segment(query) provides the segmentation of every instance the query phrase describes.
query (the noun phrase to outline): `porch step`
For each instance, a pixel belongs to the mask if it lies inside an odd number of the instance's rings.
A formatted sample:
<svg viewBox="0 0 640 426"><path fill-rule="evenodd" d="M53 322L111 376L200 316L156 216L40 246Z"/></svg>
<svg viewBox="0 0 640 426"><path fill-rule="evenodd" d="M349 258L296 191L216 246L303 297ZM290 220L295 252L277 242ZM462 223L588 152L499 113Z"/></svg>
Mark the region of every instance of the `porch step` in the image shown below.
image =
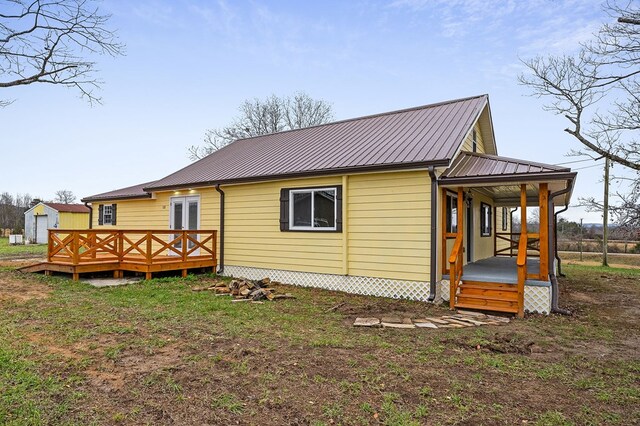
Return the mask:
<svg viewBox="0 0 640 426"><path fill-rule="evenodd" d="M497 311L497 312L518 313L518 293L517 286L509 284L501 283L474 281L463 281L459 287L459 291L456 296L455 305L458 308Z"/></svg>
<svg viewBox="0 0 640 426"><path fill-rule="evenodd" d="M486 305L482 305L462 303L456 303L456 308L485 311L490 311L510 313L518 313L518 307L495 307Z"/></svg>

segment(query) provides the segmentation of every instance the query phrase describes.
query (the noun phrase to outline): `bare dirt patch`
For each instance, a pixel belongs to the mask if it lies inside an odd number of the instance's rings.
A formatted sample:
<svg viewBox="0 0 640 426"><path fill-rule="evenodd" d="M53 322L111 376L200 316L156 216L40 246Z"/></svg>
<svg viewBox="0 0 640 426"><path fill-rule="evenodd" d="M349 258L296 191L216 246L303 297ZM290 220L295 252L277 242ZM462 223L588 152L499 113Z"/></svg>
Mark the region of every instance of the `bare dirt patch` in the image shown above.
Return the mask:
<svg viewBox="0 0 640 426"><path fill-rule="evenodd" d="M0 302L5 301L25 302L34 299L40 299L48 297L51 292L51 288L45 284L37 282L33 280L18 280L6 273L0 272Z"/></svg>

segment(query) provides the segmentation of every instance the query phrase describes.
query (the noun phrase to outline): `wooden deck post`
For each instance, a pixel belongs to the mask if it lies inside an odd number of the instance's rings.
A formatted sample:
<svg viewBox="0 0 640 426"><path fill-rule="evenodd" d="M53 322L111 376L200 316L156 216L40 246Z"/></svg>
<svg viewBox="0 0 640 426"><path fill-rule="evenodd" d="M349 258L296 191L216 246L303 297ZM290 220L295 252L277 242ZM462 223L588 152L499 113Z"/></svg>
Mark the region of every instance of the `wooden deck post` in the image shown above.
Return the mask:
<svg viewBox="0 0 640 426"><path fill-rule="evenodd" d="M549 220L549 200L548 183L541 183L539 186L539 219L540 225L539 232L540 264L539 279L545 281L549 279L549 236L548 232Z"/></svg>
<svg viewBox="0 0 640 426"><path fill-rule="evenodd" d="M48 243L47 258L47 262L51 263L52 259L53 245L52 230L48 230Z"/></svg>

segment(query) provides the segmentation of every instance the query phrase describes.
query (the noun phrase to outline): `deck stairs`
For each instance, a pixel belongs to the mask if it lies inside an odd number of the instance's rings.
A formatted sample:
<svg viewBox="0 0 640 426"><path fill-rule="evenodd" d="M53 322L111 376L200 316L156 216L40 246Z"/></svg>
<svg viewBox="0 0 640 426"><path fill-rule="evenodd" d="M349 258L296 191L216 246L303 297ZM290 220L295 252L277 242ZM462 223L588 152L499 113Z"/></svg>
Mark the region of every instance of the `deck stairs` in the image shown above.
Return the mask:
<svg viewBox="0 0 640 426"><path fill-rule="evenodd" d="M518 313L518 292L517 285L513 284L492 282L465 280L463 275L461 283L458 287L456 294L455 307L465 309L495 311L509 313Z"/></svg>

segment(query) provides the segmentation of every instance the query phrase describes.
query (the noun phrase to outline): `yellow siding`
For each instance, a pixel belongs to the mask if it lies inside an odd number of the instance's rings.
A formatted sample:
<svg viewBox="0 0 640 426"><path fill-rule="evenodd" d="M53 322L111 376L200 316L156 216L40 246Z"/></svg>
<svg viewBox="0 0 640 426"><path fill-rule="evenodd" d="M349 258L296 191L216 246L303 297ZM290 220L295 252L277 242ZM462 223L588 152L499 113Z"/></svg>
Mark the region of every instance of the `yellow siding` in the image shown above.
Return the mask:
<svg viewBox="0 0 640 426"><path fill-rule="evenodd" d="M36 215L41 215L45 214L45 212L44 205L40 204L41 205L37 205L33 210L33 214Z"/></svg>
<svg viewBox="0 0 640 426"><path fill-rule="evenodd" d="M84 213L60 212L59 215L59 219L58 228L63 229L87 229L89 225L89 213Z"/></svg>
<svg viewBox="0 0 640 426"><path fill-rule="evenodd" d="M491 198L474 192L473 195L473 250L472 252L474 261L494 256L494 231L492 222L492 231L490 236L481 236L481 230L480 226L481 222L481 203L489 204L493 211L493 202ZM466 225L464 230L466 234L467 229Z"/></svg>
<svg viewBox="0 0 640 426"><path fill-rule="evenodd" d="M326 177L223 186L225 194L225 263L229 265L332 274L344 274L395 279L427 281L429 277L430 180L426 171L416 171ZM343 232L280 232L280 188L326 186L344 184L343 210L346 214L343 219L344 227ZM98 203L94 203L94 229L169 229L169 197L176 195L172 192L155 193L155 199L106 201L101 204L117 203L117 225L97 226ZM201 195L201 229L219 229L219 195L212 187L194 191L183 191L180 195Z"/></svg>
<svg viewBox="0 0 640 426"><path fill-rule="evenodd" d="M222 187L225 192L225 263L229 265L334 274L341 274L343 265L342 234L333 232L326 233L312 232L280 232L280 188L334 185L342 184L342 177L332 177L281 181L229 186Z"/></svg>
<svg viewBox="0 0 640 426"><path fill-rule="evenodd" d="M349 175L348 186L348 270L350 275L425 281L429 279L430 250L430 180L426 171Z"/></svg>
<svg viewBox="0 0 640 426"><path fill-rule="evenodd" d="M153 230L163 230L170 229L170 197L200 196L200 229L207 230L219 230L219 195L214 188L203 188L205 189L178 191L168 191L155 194L155 198L149 199L125 200L108 200L93 203L93 215L92 220L94 229ZM113 204L117 204L116 225L98 225L99 204ZM154 243L154 251L158 248L159 244ZM219 249L219 232L217 245Z"/></svg>
<svg viewBox="0 0 640 426"><path fill-rule="evenodd" d="M476 131L477 149L477 152L482 153L486 153L484 142L482 135L480 124L477 121L474 126L474 130ZM473 149L472 140L473 142L473 130L467 136L463 144L462 150L471 152Z"/></svg>

